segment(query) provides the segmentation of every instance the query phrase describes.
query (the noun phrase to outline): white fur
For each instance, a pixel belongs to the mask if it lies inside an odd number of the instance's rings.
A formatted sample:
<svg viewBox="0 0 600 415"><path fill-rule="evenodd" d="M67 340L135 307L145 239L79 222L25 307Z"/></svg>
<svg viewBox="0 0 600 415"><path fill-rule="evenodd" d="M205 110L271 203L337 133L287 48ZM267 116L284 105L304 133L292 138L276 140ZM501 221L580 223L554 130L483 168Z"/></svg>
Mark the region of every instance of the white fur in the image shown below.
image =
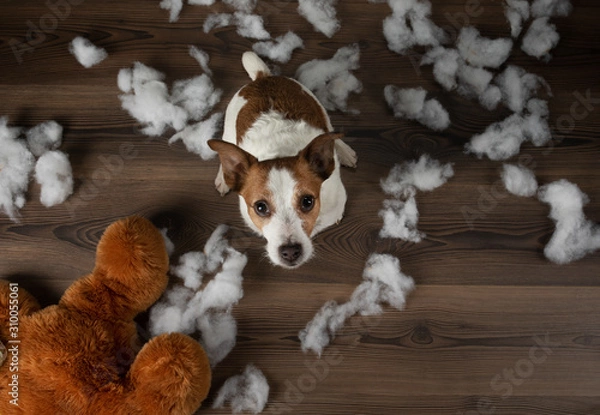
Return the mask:
<svg viewBox="0 0 600 415"><path fill-rule="evenodd" d="M252 221L249 215L246 201L240 196L240 212L247 225L257 233L267 239L267 252L273 264L285 266L279 257L279 246L294 243L302 245L302 256L297 265L303 263L313 255L313 249L310 238L322 230L342 220L347 195L341 180L340 169L340 158L343 165L355 166L356 155L350 147L336 139L335 153L335 168L329 178L322 183L320 195L320 212L311 235L306 235L302 226L302 222L293 205L296 183L290 172L283 170L275 170L270 172L268 185L275 199L274 214L261 231ZM240 143L237 143L236 131L237 115L247 102L237 91L228 106L225 117L223 140L234 144L256 157L259 161L276 158L293 156L297 154L319 135L326 132L303 121L293 121L285 118L284 114L272 110L261 115L245 134ZM268 67L257 55L251 52L246 52L243 57L243 65L251 79L255 79L260 71L270 75ZM223 194L229 190L225 184L221 168L215 181L216 188ZM318 103L312 92L293 79L297 83ZM327 119L327 131L332 131L331 122ZM322 111L326 114L325 109L319 104Z"/></svg>

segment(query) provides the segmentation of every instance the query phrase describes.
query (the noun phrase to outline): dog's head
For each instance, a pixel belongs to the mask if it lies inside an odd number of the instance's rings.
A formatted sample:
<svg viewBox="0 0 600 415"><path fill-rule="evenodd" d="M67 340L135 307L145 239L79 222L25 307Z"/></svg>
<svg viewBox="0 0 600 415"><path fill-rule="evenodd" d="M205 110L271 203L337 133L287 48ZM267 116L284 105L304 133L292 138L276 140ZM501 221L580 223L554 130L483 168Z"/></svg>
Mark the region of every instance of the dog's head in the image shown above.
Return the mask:
<svg viewBox="0 0 600 415"><path fill-rule="evenodd" d="M295 156L261 161L236 145L219 140L209 140L209 146L219 154L225 183L240 195L242 214L252 228L267 239L267 253L272 263L287 268L294 268L306 262L313 255L313 246L310 238L319 217L321 184L331 175L335 168L335 156L334 149L335 139L342 138L340 134L326 133L316 137L302 150Z"/></svg>

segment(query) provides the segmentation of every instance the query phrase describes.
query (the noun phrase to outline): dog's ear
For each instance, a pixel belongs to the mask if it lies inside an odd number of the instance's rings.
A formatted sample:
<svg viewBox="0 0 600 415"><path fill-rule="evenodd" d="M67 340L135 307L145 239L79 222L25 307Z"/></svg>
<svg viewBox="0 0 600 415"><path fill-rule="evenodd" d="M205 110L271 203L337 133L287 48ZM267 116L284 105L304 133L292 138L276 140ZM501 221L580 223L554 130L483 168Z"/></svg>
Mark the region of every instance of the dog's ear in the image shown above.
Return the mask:
<svg viewBox="0 0 600 415"><path fill-rule="evenodd" d="M230 189L235 191L239 191L243 185L247 173L250 167L259 161L254 156L235 145L221 140L215 140L213 139L208 141L209 147L218 153L222 167L223 174L225 182Z"/></svg>
<svg viewBox="0 0 600 415"><path fill-rule="evenodd" d="M301 151L300 156L304 158L309 164L311 170L321 178L325 180L331 175L334 170L335 166L334 152L335 140L343 138L343 134L337 133L324 133L315 138Z"/></svg>

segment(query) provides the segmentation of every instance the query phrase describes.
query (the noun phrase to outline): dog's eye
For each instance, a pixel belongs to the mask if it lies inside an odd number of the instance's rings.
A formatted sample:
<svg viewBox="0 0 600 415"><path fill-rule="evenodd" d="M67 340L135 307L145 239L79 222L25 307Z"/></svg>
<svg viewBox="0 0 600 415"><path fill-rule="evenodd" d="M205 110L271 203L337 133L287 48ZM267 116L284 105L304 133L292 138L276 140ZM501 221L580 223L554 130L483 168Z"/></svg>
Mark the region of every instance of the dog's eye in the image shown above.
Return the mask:
<svg viewBox="0 0 600 415"><path fill-rule="evenodd" d="M258 215L262 217L266 217L270 215L270 209L267 203L266 202L261 200L261 201L256 202L254 205L254 209L257 214Z"/></svg>
<svg viewBox="0 0 600 415"><path fill-rule="evenodd" d="M301 199L300 207L303 212L308 212L312 210L314 206L314 197L309 195L304 195Z"/></svg>

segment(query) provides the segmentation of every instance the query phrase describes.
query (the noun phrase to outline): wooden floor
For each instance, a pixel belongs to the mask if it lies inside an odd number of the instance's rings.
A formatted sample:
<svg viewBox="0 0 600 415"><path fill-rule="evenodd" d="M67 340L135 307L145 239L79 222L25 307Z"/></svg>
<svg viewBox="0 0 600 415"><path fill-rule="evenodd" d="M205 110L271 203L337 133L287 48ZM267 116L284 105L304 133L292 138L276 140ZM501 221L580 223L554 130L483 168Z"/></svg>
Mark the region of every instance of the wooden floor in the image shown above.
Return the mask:
<svg viewBox="0 0 600 415"><path fill-rule="evenodd" d="M219 110L246 80L239 58L254 43L227 27L204 35L202 25L209 12L230 10L223 4L207 7L185 5L179 22L171 23L157 1L76 1L55 20L46 1L0 2L0 115L9 115L11 124L28 127L53 118L65 127L63 150L70 154L77 189L67 203L48 210L39 203L39 185L31 183L20 224L0 215L0 275L31 291L46 305L56 302L66 287L93 267L96 243L107 225L126 215L141 214L168 228L180 253L200 249L217 224L228 223L233 244L249 255L244 284L244 297L233 310L239 326L237 347L215 370L213 389L205 406L198 413L229 413L208 408L222 382L252 362L265 372L272 390L265 413L384 415L389 414L422 415L494 414L503 415L600 415L600 252L566 266L553 265L542 254L554 229L547 206L533 198L510 197L498 182L501 163L464 154L463 147L472 135L510 114L506 109L488 112L476 103L446 92L434 82L431 67L417 67L423 49L402 57L388 50L382 34L382 20L391 13L389 6L360 0L340 0L337 11L343 28L329 40L296 13L296 2L260 0L257 8L274 37L293 29L306 43L280 71L291 76L302 62L316 58L330 58L338 48L358 41L361 48L360 70L355 71L365 90L348 101L360 114L331 113L332 121L359 155L358 169L342 171L349 195L344 222L316 237L317 258L295 271L272 267L263 255L264 242L250 233L240 219L235 195L220 197L212 187L218 161L203 161L179 143L169 146L165 137L150 140L140 134L136 122L120 107L117 71L138 60L167 73L168 82L202 73L187 51L191 43L209 52L216 85L225 91ZM532 165L541 184L566 177L591 197L584 213L600 223L600 3L580 0L569 17L553 19L562 38L549 63L540 62L515 49L509 61L544 77L552 88L550 121L557 140L545 148L523 147L520 155ZM301 352L297 334L327 299L345 301L360 282L365 260L372 251L399 256L403 271L415 279L417 287L402 312L389 309L380 317L352 319L320 359ZM426 154L454 165L456 174L443 188L417 196L421 228L428 236L419 244L377 238L382 223L377 214L385 197L378 184L394 164ZM411 121L395 119L384 102L382 90L386 84L427 89L448 109L452 123L447 131L437 134ZM453 33L464 24L472 24L488 37L509 36L502 0L435 0L433 20ZM68 43L79 34L107 49L109 58L93 69L83 69L68 52ZM32 24L46 29L29 40L34 45L17 60L10 41L26 42ZM589 95L592 100L579 107L578 97ZM123 150L133 150L134 156L118 156Z"/></svg>

